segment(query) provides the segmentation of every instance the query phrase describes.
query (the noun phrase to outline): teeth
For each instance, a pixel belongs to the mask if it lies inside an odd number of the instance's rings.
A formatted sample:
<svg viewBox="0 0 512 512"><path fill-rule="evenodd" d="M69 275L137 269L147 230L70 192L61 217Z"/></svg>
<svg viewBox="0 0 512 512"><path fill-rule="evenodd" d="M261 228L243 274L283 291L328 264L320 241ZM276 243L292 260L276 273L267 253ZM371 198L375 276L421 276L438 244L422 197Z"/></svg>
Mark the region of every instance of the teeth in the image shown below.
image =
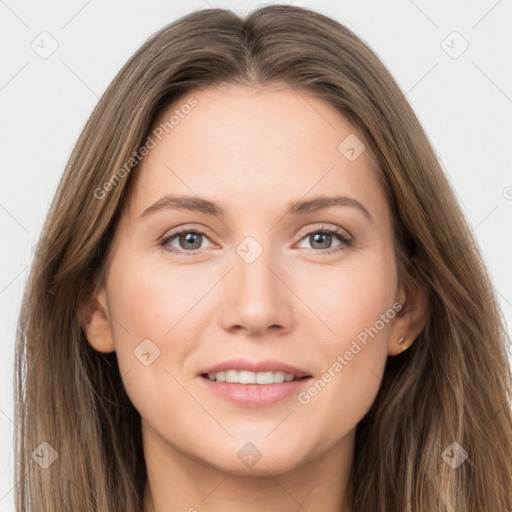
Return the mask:
<svg viewBox="0 0 512 512"><path fill-rule="evenodd" d="M238 373L238 380L236 380L236 375L234 375L234 378L232 382L237 382L243 384L255 384L257 381L257 374L253 372L247 371L241 371L237 372L233 370L234 374Z"/></svg>
<svg viewBox="0 0 512 512"><path fill-rule="evenodd" d="M251 372L253 371L241 370L239 371L235 369L213 373L208 373L208 379L213 381L222 382L246 384L258 384L262 385L279 383L292 381L296 378L293 374L285 373L281 371Z"/></svg>

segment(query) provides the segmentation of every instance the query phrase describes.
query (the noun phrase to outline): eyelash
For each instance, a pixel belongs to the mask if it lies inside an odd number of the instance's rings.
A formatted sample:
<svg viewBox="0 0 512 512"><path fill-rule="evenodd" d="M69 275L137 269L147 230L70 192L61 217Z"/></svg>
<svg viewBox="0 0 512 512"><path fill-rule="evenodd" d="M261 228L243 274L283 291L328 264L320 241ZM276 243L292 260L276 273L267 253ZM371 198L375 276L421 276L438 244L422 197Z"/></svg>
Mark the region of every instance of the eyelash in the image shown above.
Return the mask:
<svg viewBox="0 0 512 512"><path fill-rule="evenodd" d="M301 237L300 242L312 234L319 233L335 235L341 243L334 248L322 250L320 249L310 249L308 250L320 253L319 255L328 255L340 252L353 244L353 239L351 238L342 231L331 227L322 226L319 228L315 228L308 231ZM201 235L207 238L209 238L205 232L199 229L193 228L186 228L167 234L162 238L159 244L166 250L169 252L180 255L187 256L195 255L201 252L201 249L197 249L190 251L175 250L177 249L171 247L167 244L175 237L184 233L192 233Z"/></svg>

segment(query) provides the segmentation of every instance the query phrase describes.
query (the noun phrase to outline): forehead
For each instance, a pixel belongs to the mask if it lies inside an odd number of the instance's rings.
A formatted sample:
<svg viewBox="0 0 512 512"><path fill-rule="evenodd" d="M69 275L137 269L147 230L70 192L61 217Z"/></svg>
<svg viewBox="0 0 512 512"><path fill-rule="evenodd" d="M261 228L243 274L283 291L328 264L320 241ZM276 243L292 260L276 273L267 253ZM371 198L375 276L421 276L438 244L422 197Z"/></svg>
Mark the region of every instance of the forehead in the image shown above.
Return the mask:
<svg viewBox="0 0 512 512"><path fill-rule="evenodd" d="M247 151L261 155L262 160L266 154L272 153L275 159L277 148L283 160L291 160L291 153L299 155L331 149L337 155L339 142L347 135L354 134L362 138L357 127L353 126L344 115L329 103L314 96L312 92L296 89L284 84L276 84L263 87L224 84L217 86L194 90L175 101L164 110L154 124L153 131L159 130L162 138L171 146L179 146L183 152L190 152L196 149L209 150L209 155L230 156L236 151ZM192 133L197 140L195 146L190 139ZM372 159L370 154L362 154L363 159ZM193 102L195 107L188 106Z"/></svg>
<svg viewBox="0 0 512 512"><path fill-rule="evenodd" d="M304 91L278 84L268 87L256 87L225 85L193 90L176 100L160 113L150 133L154 146L143 159L134 176L134 197L139 213L149 199L155 200L165 192L206 197L222 203L231 202L246 206L267 208L269 202L297 199L309 194L314 195L336 192L358 195L360 200L374 202L383 200L383 194L377 179L375 160L364 144L359 130L331 104ZM347 147L357 150L354 160L354 152L346 154Z"/></svg>

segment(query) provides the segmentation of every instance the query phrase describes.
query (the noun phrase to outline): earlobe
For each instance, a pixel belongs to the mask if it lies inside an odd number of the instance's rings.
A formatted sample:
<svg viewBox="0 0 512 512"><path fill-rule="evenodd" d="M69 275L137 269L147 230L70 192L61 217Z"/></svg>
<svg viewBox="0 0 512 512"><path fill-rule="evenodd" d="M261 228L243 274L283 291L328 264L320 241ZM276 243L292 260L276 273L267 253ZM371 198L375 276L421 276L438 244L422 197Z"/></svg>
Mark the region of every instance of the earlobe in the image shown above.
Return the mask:
<svg viewBox="0 0 512 512"><path fill-rule="evenodd" d="M103 353L109 353L115 350L113 335L111 327L105 289L103 287L99 292L89 297L79 308L77 315L83 330L86 338L91 346L96 350Z"/></svg>

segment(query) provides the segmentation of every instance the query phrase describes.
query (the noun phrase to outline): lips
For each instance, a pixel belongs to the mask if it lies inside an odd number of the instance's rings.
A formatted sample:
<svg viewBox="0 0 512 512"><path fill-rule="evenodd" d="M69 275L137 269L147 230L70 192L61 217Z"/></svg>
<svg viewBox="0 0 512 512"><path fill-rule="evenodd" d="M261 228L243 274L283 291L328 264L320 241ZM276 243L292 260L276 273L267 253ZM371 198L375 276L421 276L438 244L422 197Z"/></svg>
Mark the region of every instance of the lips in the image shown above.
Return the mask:
<svg viewBox="0 0 512 512"><path fill-rule="evenodd" d="M257 362L242 359L228 361L202 369L198 374L200 384L213 394L242 407L262 407L271 405L298 394L309 382L312 376L305 370L277 361L261 361Z"/></svg>

